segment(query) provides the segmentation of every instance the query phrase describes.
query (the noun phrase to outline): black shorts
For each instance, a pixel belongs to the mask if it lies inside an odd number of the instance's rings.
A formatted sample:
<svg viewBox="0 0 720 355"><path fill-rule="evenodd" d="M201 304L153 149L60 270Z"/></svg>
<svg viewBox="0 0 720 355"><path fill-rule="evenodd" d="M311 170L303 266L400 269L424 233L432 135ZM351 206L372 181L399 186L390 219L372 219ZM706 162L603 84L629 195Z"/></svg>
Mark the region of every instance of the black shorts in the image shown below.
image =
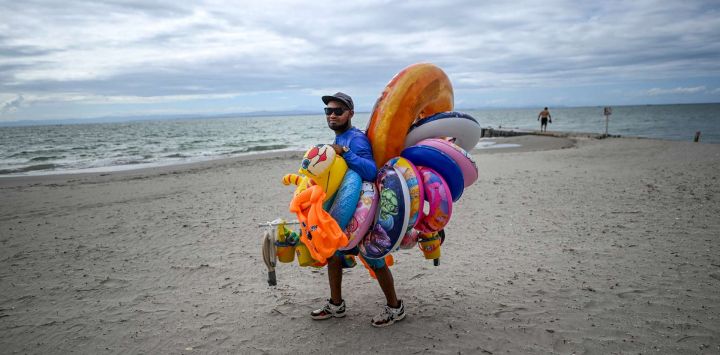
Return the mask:
<svg viewBox="0 0 720 355"><path fill-rule="evenodd" d="M547 125L548 121L548 118L547 117L543 117L542 119L541 117L541 125Z"/></svg>

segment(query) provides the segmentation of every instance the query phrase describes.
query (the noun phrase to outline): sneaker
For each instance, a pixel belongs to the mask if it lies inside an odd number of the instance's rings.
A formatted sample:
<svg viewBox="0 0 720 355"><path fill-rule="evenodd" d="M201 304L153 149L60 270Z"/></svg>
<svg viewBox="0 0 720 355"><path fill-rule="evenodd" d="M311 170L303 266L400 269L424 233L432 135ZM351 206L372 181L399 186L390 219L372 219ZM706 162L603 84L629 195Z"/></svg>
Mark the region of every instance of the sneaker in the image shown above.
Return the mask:
<svg viewBox="0 0 720 355"><path fill-rule="evenodd" d="M322 320L327 319L333 317L340 318L345 316L345 303L343 299L340 305L334 305L329 298L324 307L318 309L311 312L311 318L315 320Z"/></svg>
<svg viewBox="0 0 720 355"><path fill-rule="evenodd" d="M399 308L393 308L389 306L384 306L383 311L372 319L372 325L375 327L384 327L389 326L396 322L401 320L405 318L404 305L401 299Z"/></svg>

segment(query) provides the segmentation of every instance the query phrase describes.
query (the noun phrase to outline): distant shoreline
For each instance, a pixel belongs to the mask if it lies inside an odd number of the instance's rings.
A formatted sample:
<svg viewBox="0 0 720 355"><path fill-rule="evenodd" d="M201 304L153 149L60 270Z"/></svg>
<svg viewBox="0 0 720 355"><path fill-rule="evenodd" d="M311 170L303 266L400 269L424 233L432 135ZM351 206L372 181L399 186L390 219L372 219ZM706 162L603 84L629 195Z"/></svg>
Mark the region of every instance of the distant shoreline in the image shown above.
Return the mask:
<svg viewBox="0 0 720 355"><path fill-rule="evenodd" d="M299 110L295 111L261 111L232 113L226 114L192 114L158 115L122 116L100 117L94 117L77 119L71 118L49 119L31 119L7 121L6 122L0 121L0 128L9 127L40 126L66 125L87 124L118 123L123 123L149 121L211 119L236 118L254 118L267 117L290 116L323 115L320 111L308 110ZM579 108L601 108L606 106L617 107L639 107L685 105L715 105L720 104L720 102L701 102L697 103L678 103L656 104L629 104L619 105L605 104L585 106L565 106L567 105L554 106L554 109ZM454 111L479 111L502 110L519 110L540 108L544 105L527 105L515 107L493 107L471 108L455 108ZM369 115L371 110L360 110L355 112L356 115Z"/></svg>

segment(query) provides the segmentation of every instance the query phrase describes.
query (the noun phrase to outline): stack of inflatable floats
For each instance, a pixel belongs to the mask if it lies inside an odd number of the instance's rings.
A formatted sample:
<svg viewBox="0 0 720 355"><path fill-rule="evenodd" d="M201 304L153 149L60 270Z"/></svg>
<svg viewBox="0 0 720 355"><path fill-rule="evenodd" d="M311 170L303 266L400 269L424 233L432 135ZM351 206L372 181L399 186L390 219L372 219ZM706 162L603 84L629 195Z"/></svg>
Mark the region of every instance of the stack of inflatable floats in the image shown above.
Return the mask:
<svg viewBox="0 0 720 355"><path fill-rule="evenodd" d="M415 64L404 69L391 80L376 103L366 131L372 147L375 161L379 169L375 182L364 182L329 145L316 145L305 153L298 174L288 174L282 179L285 185L297 185L289 210L297 214L301 229L298 234L284 226L279 227L276 244L278 261L291 263L297 254L300 266L323 266L336 250L348 250L359 246L359 252L366 258L392 260L389 254L401 248L406 249L419 245L426 258L438 265L441 244L444 239L443 229L450 220L454 202L458 201L465 189L478 179L478 168L468 152L478 143L481 131L479 123L469 115L453 111L453 91L448 78L442 70L431 64ZM355 264L353 257L346 257L345 263Z"/></svg>

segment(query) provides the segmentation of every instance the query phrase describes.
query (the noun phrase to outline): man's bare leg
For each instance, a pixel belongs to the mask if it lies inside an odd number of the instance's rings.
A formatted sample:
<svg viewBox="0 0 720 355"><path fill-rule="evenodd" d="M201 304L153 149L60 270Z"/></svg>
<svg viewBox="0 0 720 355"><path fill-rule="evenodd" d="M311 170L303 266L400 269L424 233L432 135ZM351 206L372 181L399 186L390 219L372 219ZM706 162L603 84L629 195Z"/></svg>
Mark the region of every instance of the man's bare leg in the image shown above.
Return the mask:
<svg viewBox="0 0 720 355"><path fill-rule="evenodd" d="M399 307L400 305L395 292L394 284L394 280L391 272L388 266L386 265L381 268L374 270L379 284L386 298L387 304L389 306L395 308Z"/></svg>
<svg viewBox="0 0 720 355"><path fill-rule="evenodd" d="M339 305L342 301L342 294L341 290L342 280L342 263L340 257L337 255L333 255L328 261L328 277L330 289L331 298L331 302L336 305Z"/></svg>

